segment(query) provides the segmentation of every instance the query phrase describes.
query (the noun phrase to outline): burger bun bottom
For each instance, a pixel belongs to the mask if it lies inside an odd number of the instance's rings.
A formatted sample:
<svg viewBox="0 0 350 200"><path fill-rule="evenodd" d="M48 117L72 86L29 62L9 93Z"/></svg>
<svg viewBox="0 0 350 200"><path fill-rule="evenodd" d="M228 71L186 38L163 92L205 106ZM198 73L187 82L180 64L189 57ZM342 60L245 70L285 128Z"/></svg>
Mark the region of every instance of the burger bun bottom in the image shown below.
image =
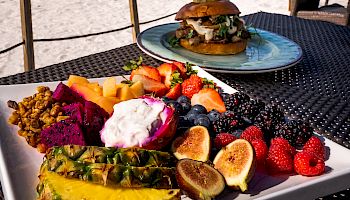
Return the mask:
<svg viewBox="0 0 350 200"><path fill-rule="evenodd" d="M202 54L215 55L227 55L236 54L241 52L245 50L247 45L247 40L243 39L239 41L231 43L222 44L220 43L200 43L196 45L190 45L189 40L187 39L180 39L180 45L185 48L191 51Z"/></svg>

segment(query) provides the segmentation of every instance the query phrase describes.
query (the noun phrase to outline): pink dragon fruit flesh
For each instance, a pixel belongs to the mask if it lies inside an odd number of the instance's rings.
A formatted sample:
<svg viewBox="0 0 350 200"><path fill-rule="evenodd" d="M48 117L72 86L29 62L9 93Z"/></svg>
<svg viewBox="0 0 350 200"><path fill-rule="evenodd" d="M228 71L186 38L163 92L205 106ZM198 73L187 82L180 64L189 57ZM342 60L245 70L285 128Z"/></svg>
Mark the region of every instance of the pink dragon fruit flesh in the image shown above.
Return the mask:
<svg viewBox="0 0 350 200"><path fill-rule="evenodd" d="M113 114L106 122L104 127L100 132L102 141L106 147L141 147L147 149L151 149L160 150L168 144L175 135L178 119L173 108L168 106L160 99L147 96L144 97L121 102L115 105Z"/></svg>

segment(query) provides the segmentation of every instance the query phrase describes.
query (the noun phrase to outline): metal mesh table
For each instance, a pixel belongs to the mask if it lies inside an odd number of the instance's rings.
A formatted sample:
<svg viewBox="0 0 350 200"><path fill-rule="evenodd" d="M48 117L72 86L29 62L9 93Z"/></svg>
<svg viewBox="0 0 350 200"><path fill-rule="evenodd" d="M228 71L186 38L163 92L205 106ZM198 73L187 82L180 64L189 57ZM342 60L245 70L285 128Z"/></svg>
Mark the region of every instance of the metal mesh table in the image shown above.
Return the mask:
<svg viewBox="0 0 350 200"><path fill-rule="evenodd" d="M261 99L267 102L277 102L284 110L286 114L294 118L301 118L310 122L319 133L332 140L350 149L350 28L325 22L307 20L281 15L261 12L243 17L248 23L252 23L255 27L278 33L298 43L303 49L303 60L298 64L290 68L278 71L261 74L228 74L214 73L212 74L229 85L248 94L252 97ZM66 80L71 73L91 78L119 75L126 73L121 69L125 62L131 59L137 59L141 54L144 58L145 64L157 66L160 62L143 53L134 43L127 46L49 66L25 73L18 74L6 77L0 79L0 84L17 84L50 81ZM350 199L350 193L349 189L320 199L336 198L341 199Z"/></svg>

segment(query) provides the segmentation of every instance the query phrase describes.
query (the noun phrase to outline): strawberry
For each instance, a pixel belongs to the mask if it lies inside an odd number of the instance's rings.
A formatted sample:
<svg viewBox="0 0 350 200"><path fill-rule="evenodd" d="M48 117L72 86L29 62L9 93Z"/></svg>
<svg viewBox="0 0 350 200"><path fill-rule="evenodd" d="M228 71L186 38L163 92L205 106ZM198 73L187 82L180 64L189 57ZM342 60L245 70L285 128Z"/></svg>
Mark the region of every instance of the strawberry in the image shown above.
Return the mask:
<svg viewBox="0 0 350 200"><path fill-rule="evenodd" d="M161 77L162 81L166 86L166 87L170 88L171 86L171 82L173 78L173 74L179 71L176 70L178 70L177 66L171 63L163 63L157 68Z"/></svg>
<svg viewBox="0 0 350 200"><path fill-rule="evenodd" d="M264 140L262 139L256 139L251 142L251 143L254 149L256 154L257 162L258 167L263 167L265 165L265 161L267 157L268 152L268 148Z"/></svg>
<svg viewBox="0 0 350 200"><path fill-rule="evenodd" d="M191 104L192 106L198 104L199 104L205 107L207 111L208 112L209 112L214 109L222 113L226 111L225 105L220 95L215 89L208 88L204 88L201 90L196 94L194 94L191 100Z"/></svg>
<svg viewBox="0 0 350 200"><path fill-rule="evenodd" d="M164 95L168 90L168 89L164 84L153 79L148 77L148 76L141 75L135 74L133 78L133 81L141 81L143 84L144 88L146 92L154 93L156 96L160 97Z"/></svg>
<svg viewBox="0 0 350 200"><path fill-rule="evenodd" d="M266 167L269 173L274 175L275 174L285 174L292 173L293 171L294 164L293 160L293 156L287 151L284 151L282 147L277 145L278 146L270 146L266 160Z"/></svg>
<svg viewBox="0 0 350 200"><path fill-rule="evenodd" d="M214 147L218 149L222 149L220 148L224 147L235 140L236 140L236 137L234 135L227 133L220 133L217 135L216 136L214 140Z"/></svg>
<svg viewBox="0 0 350 200"><path fill-rule="evenodd" d="M264 135L262 131L256 126L252 125L252 126L247 127L242 133L240 137L242 139L244 139L250 142L250 143L254 140L259 139L263 140L264 139Z"/></svg>
<svg viewBox="0 0 350 200"><path fill-rule="evenodd" d="M171 88L167 94L165 96L171 99L175 100L179 97L181 96L181 85L182 84L179 83L175 84L175 86Z"/></svg>
<svg viewBox="0 0 350 200"><path fill-rule="evenodd" d="M303 151L308 151L306 152L314 153L318 158L325 159L325 149L324 145L321 140L317 137L316 136L312 136L305 144L303 147Z"/></svg>
<svg viewBox="0 0 350 200"><path fill-rule="evenodd" d="M296 149L292 146L290 144L287 140L281 137L276 137L278 138L273 138L271 141L270 147L273 147L278 146L278 148L284 151L286 151L293 156L296 154Z"/></svg>
<svg viewBox="0 0 350 200"><path fill-rule="evenodd" d="M161 78L159 73L157 69L153 67L149 66L146 66L142 64L143 58L141 57L138 58L140 59L136 61L132 60L125 64L126 65L122 68L126 71L132 71L130 76L130 80L133 80L134 75L143 75L148 77L157 81L161 81Z"/></svg>
<svg viewBox="0 0 350 200"><path fill-rule="evenodd" d="M130 80L133 80L134 75L143 75L155 80L156 81L160 82L161 81L161 77L157 69L158 68L156 68L149 66L141 66L137 68L132 70L130 77Z"/></svg>
<svg viewBox="0 0 350 200"><path fill-rule="evenodd" d="M186 96L191 99L193 95L197 93L202 89L203 85L202 79L198 76L194 74L187 79L183 81L182 86L182 94Z"/></svg>
<svg viewBox="0 0 350 200"><path fill-rule="evenodd" d="M173 62L173 64L177 67L179 72L181 75L182 79L186 79L187 77L187 73L186 75L187 70L185 64L180 62Z"/></svg>
<svg viewBox="0 0 350 200"><path fill-rule="evenodd" d="M323 159L322 158L318 158L314 153L311 153L306 151L302 151L297 153L294 158L294 167L296 172L301 175L306 176L315 176L323 174L325 170L325 163Z"/></svg>

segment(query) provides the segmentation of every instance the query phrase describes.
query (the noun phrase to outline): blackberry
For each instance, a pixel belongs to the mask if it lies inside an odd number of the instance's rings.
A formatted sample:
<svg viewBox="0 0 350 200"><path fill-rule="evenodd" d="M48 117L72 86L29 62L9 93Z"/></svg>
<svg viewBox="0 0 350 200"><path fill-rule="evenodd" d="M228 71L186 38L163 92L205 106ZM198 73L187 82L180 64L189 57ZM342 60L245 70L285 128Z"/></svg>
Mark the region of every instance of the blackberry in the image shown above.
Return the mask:
<svg viewBox="0 0 350 200"><path fill-rule="evenodd" d="M212 123L214 133L216 134L223 133L223 132L227 133L228 129L229 126L232 120L232 118L230 117L228 117L224 115L220 116L220 118Z"/></svg>
<svg viewBox="0 0 350 200"><path fill-rule="evenodd" d="M233 111L234 109L235 108L239 106L239 105L249 101L250 99L250 97L244 93L238 92L235 93L230 95L225 98L224 101L226 109L229 110Z"/></svg>
<svg viewBox="0 0 350 200"><path fill-rule="evenodd" d="M244 122L241 117L237 114L231 111L227 112L226 112L219 117L219 119L213 122L213 130L215 134L223 133L232 133L238 129L244 129L245 125L246 126Z"/></svg>
<svg viewBox="0 0 350 200"><path fill-rule="evenodd" d="M241 114L244 119L247 123L252 124L255 118L259 113L265 106L265 103L260 100L257 100L253 99L249 101L239 105L235 110L237 112Z"/></svg>
<svg viewBox="0 0 350 200"><path fill-rule="evenodd" d="M273 132L276 125L284 121L284 115L282 111L277 107L279 106L272 104L274 105L268 105L263 108L255 118L254 120L254 124L260 128L264 133L264 134L267 138L266 137L267 141L272 137Z"/></svg>
<svg viewBox="0 0 350 200"><path fill-rule="evenodd" d="M289 141L290 144L295 147L302 147L313 134L313 130L308 123L301 120L290 120L290 121L276 125L274 133L274 137L282 137Z"/></svg>

